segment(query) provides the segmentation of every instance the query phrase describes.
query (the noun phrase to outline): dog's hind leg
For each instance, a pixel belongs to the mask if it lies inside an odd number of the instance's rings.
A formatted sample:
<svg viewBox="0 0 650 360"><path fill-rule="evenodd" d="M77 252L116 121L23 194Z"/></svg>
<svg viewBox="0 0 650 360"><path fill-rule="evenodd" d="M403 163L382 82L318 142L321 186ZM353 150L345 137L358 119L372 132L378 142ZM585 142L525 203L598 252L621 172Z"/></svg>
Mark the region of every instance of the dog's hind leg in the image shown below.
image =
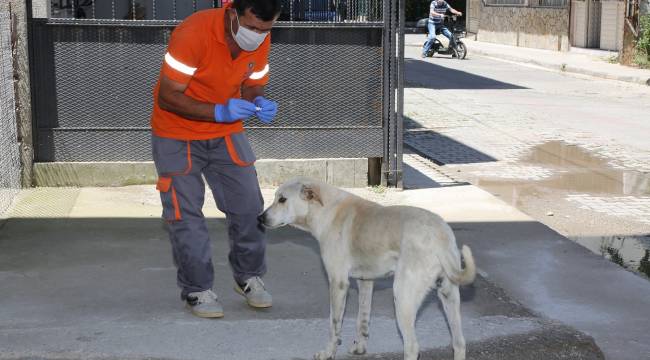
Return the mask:
<svg viewBox="0 0 650 360"><path fill-rule="evenodd" d="M335 358L337 347L341 341L341 336L342 322L345 308L347 293L349 286L349 281L347 277L331 277L329 286L330 290L330 338L326 350L317 353L314 357L315 360L329 360Z"/></svg>
<svg viewBox="0 0 650 360"><path fill-rule="evenodd" d="M419 352L419 346L417 340L415 329L415 323L418 310L422 302L431 289L433 282L432 276L421 270L406 269L402 266L395 272L395 278L393 287L395 300L396 316L403 339L404 343L404 360L417 360Z"/></svg>
<svg viewBox="0 0 650 360"><path fill-rule="evenodd" d="M450 330L452 339L452 344L454 352L454 360L465 360L466 354L466 346L461 324L459 286L453 283L446 278L442 282L442 284L438 290L438 296L443 306L446 315Z"/></svg>
<svg viewBox="0 0 650 360"><path fill-rule="evenodd" d="M359 307L357 321L357 336L352 346L348 352L355 355L361 355L366 353L367 346L367 342L369 335L369 323L373 291L374 281L370 280L361 280L357 280L359 295Z"/></svg>

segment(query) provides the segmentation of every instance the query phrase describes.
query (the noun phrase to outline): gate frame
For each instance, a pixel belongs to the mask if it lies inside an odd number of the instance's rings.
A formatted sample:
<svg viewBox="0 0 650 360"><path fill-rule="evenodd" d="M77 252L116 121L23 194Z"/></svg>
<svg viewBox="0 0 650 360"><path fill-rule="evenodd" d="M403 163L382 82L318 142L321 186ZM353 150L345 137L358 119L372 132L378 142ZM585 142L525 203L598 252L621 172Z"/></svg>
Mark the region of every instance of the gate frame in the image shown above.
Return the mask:
<svg viewBox="0 0 650 360"><path fill-rule="evenodd" d="M381 160L381 184L387 186L402 187L402 161L403 147L402 143L403 125L403 90L404 80L403 76L404 60L404 12L405 0L383 0L383 10L382 41L383 97L382 101L383 113L381 122L383 130L383 156ZM33 27L35 22L51 24L91 25L122 25L139 26L134 20L118 21L86 20L59 20L51 18L46 10L38 9L38 4L49 8L49 0L25 0L27 5L29 32L30 68L34 69L36 53ZM278 22L275 27L286 28L352 27L356 28L365 27L363 23L328 23L312 22L308 23L290 22ZM145 20L147 26L173 26L181 21L159 21ZM38 130L37 116L32 108L33 116L32 127L35 146L37 152ZM32 72L32 89L31 94L33 104L37 96L36 81ZM36 5L37 13L46 13L47 18L34 18L34 10ZM372 170L371 166L378 162L369 157L369 177ZM377 23L371 23L366 26L377 27Z"/></svg>

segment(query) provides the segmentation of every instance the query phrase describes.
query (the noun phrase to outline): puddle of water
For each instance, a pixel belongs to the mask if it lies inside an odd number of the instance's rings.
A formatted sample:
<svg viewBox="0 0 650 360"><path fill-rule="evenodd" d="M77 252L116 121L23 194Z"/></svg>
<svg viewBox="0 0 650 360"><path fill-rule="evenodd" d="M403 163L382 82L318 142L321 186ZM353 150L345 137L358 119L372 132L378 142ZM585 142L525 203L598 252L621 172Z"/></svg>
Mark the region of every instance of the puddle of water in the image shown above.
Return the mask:
<svg viewBox="0 0 650 360"><path fill-rule="evenodd" d="M534 147L529 154L519 164L540 166L551 170L554 175L540 180L502 178L487 176L471 176L471 169L468 174L470 182L496 195L513 206L522 209L526 208L526 202L532 198L545 199L555 199L558 195L576 193L603 196L650 196L650 174L632 170L618 169L611 166L606 159L593 155L581 147L558 141L553 141ZM575 237L571 239L595 252L626 268L639 272L650 278L650 234L641 236L621 236Z"/></svg>
<svg viewBox="0 0 650 360"><path fill-rule="evenodd" d="M559 141L555 141L539 145L533 148L529 156L524 161L533 164L540 165L558 170L559 174L539 182L538 186L554 189L593 194L606 194L616 196L626 195L635 196L650 195L650 175L637 171L612 168L606 159L597 157L578 146L568 144Z"/></svg>
<svg viewBox="0 0 650 360"><path fill-rule="evenodd" d="M586 247L592 251L627 269L640 273L650 278L650 235L643 235L639 236L622 236L570 237L570 239Z"/></svg>
<svg viewBox="0 0 650 360"><path fill-rule="evenodd" d="M579 146L573 145L560 141L553 141L538 145L532 148L530 153L526 159L528 162L565 167L566 166L579 166L584 168L603 167L607 167L607 159L596 157Z"/></svg>
<svg viewBox="0 0 650 360"><path fill-rule="evenodd" d="M594 195L617 196L650 196L650 174L632 170L612 168L605 159L594 156L580 147L560 142L550 142L534 147L522 163L551 169L555 175L539 180L498 178L494 177L475 177L468 173L471 182L490 191L499 195L505 201L514 206L522 206L521 199L530 196L539 197L545 193L561 191L569 193L584 193Z"/></svg>

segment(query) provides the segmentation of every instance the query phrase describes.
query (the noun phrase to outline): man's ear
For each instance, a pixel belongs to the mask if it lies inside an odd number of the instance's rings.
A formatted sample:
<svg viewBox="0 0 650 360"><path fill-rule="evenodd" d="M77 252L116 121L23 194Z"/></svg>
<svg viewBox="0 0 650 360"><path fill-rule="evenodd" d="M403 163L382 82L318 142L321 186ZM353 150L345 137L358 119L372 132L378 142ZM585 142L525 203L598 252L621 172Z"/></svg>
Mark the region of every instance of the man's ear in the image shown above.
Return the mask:
<svg viewBox="0 0 650 360"><path fill-rule="evenodd" d="M303 200L316 202L323 206L323 203L320 196L320 190L317 186L309 185L303 185L301 189L301 197Z"/></svg>

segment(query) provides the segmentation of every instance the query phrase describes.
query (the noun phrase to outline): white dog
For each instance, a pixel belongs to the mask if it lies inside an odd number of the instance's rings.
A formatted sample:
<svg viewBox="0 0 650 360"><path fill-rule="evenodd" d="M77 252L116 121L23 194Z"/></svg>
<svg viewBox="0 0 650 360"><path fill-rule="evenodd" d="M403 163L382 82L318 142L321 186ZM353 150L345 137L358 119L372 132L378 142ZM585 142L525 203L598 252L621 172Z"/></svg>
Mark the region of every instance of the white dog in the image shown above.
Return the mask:
<svg viewBox="0 0 650 360"><path fill-rule="evenodd" d="M462 251L466 268L461 270L461 260L452 230L439 216L423 209L405 206L382 206L331 186L304 178L297 178L283 184L276 192L274 203L259 217L263 224L271 228L290 225L309 232L318 240L324 265L329 279L330 295L330 338L326 350L320 352L313 357L319 360L334 359L339 344L343 316L350 277L358 279L359 297L359 310L357 322L357 338L349 352L364 355L369 334L369 323L373 285L373 279L394 275L393 287L397 321L404 340L404 360L414 360L418 358L419 348L415 332L416 315L421 304L430 290L436 288L449 323L455 360L465 359L466 348L461 326L459 286L473 282L476 272L475 264L469 247L463 246Z"/></svg>

